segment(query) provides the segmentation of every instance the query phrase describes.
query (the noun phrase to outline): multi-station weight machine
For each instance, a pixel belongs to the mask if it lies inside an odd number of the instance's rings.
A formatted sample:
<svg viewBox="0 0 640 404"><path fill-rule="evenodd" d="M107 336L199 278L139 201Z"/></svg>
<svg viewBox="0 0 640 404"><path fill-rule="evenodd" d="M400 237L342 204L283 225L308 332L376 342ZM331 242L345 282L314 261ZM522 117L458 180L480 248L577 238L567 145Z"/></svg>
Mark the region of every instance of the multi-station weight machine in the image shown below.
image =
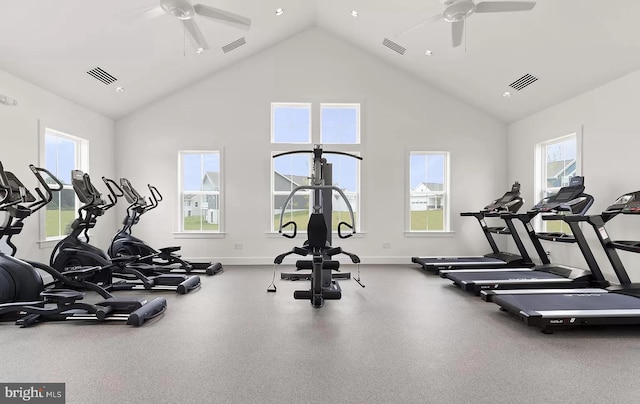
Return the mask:
<svg viewBox="0 0 640 404"><path fill-rule="evenodd" d="M327 161L323 154L333 154L342 155L361 160L360 156L338 151L324 151L321 145L315 145L313 150L300 150L281 153L273 156L275 158L290 154L305 153L313 153L313 168L309 185L296 186L290 193L283 205L280 217L279 232L287 238L294 238L297 233L297 225L295 221L290 221L283 224L286 208L297 192L308 190L312 191L312 212L309 218L307 230L308 238L301 247L295 247L291 250L277 256L274 260L274 279L267 290L275 293L275 265L281 264L286 256L293 254L304 256L312 255L312 260L297 260L296 265L297 270L311 269L311 272L282 273L280 278L289 280L305 279L311 281L311 288L307 290L299 290L294 292L294 299L309 299L314 307L322 307L325 299L341 299L341 288L335 279L351 279L350 273L339 272L340 262L331 258L338 254L346 254L354 264L360 264L360 258L355 254L345 251L341 248L332 246L333 201L334 191L342 198L349 213L350 223L342 221L338 223L338 237L342 239L348 238L355 234L355 219L352 207L343 191L332 183L332 164ZM358 275L353 279L364 288L360 280L359 267ZM282 230L289 227L293 227L292 233L287 233ZM343 234L343 228L349 229Z"/></svg>

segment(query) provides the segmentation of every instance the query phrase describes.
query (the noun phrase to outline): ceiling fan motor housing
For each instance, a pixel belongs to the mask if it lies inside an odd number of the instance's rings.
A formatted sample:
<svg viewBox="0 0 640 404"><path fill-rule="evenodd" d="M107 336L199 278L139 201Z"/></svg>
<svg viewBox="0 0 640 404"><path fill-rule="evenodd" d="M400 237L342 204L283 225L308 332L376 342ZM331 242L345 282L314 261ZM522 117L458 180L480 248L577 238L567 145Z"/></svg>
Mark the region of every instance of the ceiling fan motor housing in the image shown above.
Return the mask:
<svg viewBox="0 0 640 404"><path fill-rule="evenodd" d="M160 3L161 8L167 13L174 16L179 19L185 20L190 19L195 15L195 11L193 6L186 0L161 0Z"/></svg>
<svg viewBox="0 0 640 404"><path fill-rule="evenodd" d="M475 3L471 0L448 0L444 2L447 7L446 7L443 13L443 19L448 22L457 22L463 20L475 12L476 7Z"/></svg>

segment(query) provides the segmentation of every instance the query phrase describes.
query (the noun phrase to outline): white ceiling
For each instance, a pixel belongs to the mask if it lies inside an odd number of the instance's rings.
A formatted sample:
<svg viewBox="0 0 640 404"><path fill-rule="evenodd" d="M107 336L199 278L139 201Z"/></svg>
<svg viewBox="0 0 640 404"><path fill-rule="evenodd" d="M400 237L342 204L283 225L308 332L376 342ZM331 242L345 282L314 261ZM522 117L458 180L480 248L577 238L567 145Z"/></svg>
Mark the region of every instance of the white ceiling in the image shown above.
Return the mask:
<svg viewBox="0 0 640 404"><path fill-rule="evenodd" d="M144 18L143 13L157 5L159 0L116 0L102 1L80 0L0 0L0 69L115 119L120 118L179 89L313 26L317 26L463 100L506 122L511 122L572 97L640 68L640 0L539 0L531 12L474 14L466 22L466 47L452 48L448 23L441 21L430 23L403 35L397 34L444 10L440 0L193 0L249 17L254 21L251 30L247 32L201 18L197 21L211 49L197 56L178 19L165 14L152 19ZM528 73L538 77L538 81L507 99L501 97L508 84ZM85 73L98 65L119 80L106 86ZM386 37L408 49L403 56L381 45ZM248 43L226 54L219 48L244 36ZM274 14L278 6L286 11L281 17ZM124 94L113 91L118 85L126 88ZM360 12L357 19L350 15L351 9ZM425 56L425 49L433 50L433 57Z"/></svg>

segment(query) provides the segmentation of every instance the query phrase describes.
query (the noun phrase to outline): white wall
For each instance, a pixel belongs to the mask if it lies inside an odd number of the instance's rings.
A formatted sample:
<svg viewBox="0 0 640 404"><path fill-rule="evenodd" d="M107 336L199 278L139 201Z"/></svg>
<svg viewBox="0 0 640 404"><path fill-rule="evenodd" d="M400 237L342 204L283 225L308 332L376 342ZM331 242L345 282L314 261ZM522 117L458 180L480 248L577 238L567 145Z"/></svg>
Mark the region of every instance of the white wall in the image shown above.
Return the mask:
<svg viewBox="0 0 640 404"><path fill-rule="evenodd" d="M89 172L98 179L102 176L111 176L115 175L114 144L114 134L115 126L112 120L0 70L0 93L18 100L18 105L11 107L0 104L0 136L2 143L0 150L0 158L6 170L11 171L30 189L35 188L37 181L28 168L29 164L40 165L39 146L39 122L48 127L89 140L90 155L89 160ZM23 233L13 239L18 248L18 256L42 262L48 263L51 247L47 244L38 244L40 217L26 218ZM107 246L116 229L116 213L108 212L105 216L101 217L95 230L92 243L103 248Z"/></svg>
<svg viewBox="0 0 640 404"><path fill-rule="evenodd" d="M583 129L583 156L582 173L585 177L586 192L594 196L595 202L590 212L595 214L601 212L622 194L640 189L640 181L637 176L638 151L640 147L640 121L638 117L640 102L640 70L612 82L509 125L508 154L509 180L521 180L523 193L529 202L526 206L531 207L534 202L534 150L535 144ZM606 226L613 239L640 239L638 228L640 218L620 215ZM545 242L545 247L552 251L552 261L587 268L578 248ZM582 228L590 240L596 257L605 271L611 276L610 266L589 225ZM640 276L640 271L632 269L640 263L634 254L619 252L633 277L634 271L636 279Z"/></svg>
<svg viewBox="0 0 640 404"><path fill-rule="evenodd" d="M117 175L128 177L137 188L144 188L148 182L156 185L166 198L155 211L149 212L135 229L135 234L156 247L181 244L185 257L215 257L226 263L271 263L274 256L293 247L293 241L266 234L269 228L270 146L270 102L352 102L362 102L363 161L362 166L362 237L334 243L360 255L364 262L408 263L413 255L485 253L489 250L476 222L457 216L460 211L477 210L502 194L508 186L506 176L506 125L409 75L343 42L322 30L314 28L239 63L118 121L116 127ZM177 151L190 149L223 150L225 237L221 239L175 239L172 234L177 228L178 203L177 192ZM452 201L452 236L405 237L407 151L412 150L451 151ZM392 249L382 249L382 242L390 242ZM243 244L243 250L233 249L236 243ZM294 245L302 244L303 238L299 236Z"/></svg>

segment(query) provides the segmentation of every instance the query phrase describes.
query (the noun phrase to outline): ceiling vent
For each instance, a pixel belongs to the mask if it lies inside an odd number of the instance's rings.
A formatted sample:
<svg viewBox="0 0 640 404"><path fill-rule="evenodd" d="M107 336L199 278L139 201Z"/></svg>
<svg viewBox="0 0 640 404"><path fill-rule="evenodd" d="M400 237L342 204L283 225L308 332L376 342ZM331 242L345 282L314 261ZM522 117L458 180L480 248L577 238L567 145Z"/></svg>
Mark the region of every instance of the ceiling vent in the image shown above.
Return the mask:
<svg viewBox="0 0 640 404"><path fill-rule="evenodd" d="M86 72L90 75L105 84L108 85L118 80L115 77L108 73L100 67L96 67Z"/></svg>
<svg viewBox="0 0 640 404"><path fill-rule="evenodd" d="M244 37L243 37L222 47L223 53L227 53L241 46L246 44L246 41Z"/></svg>
<svg viewBox="0 0 640 404"><path fill-rule="evenodd" d="M525 74L525 75L508 85L512 88L519 91L533 83L538 80L538 78L530 74Z"/></svg>
<svg viewBox="0 0 640 404"><path fill-rule="evenodd" d="M406 48L405 48L398 44L386 38L385 37L382 44L392 50L402 55L404 55Z"/></svg>

